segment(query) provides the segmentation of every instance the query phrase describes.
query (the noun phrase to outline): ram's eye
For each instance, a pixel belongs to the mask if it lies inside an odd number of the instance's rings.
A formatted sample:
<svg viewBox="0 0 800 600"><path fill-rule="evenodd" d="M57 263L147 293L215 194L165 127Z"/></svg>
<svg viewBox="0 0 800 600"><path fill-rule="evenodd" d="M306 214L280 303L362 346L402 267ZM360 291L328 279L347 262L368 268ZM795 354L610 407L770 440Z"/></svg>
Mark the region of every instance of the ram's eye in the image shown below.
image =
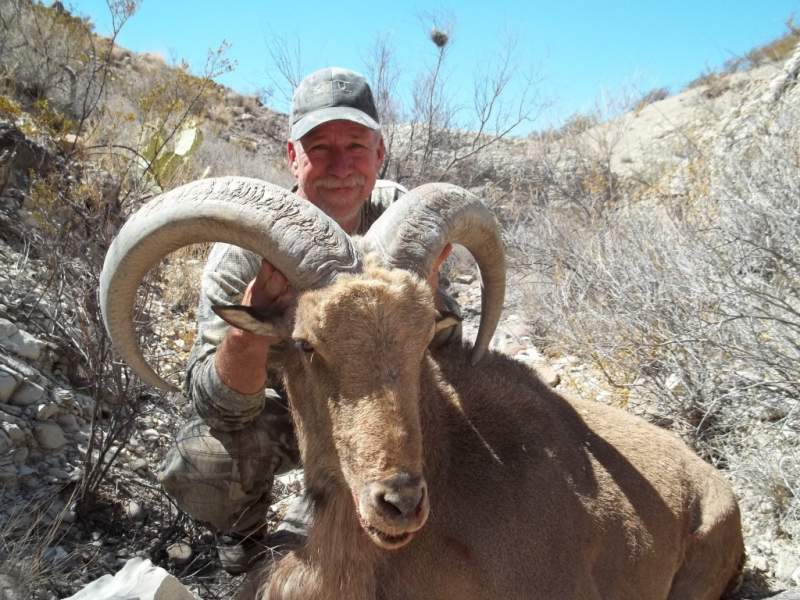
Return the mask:
<svg viewBox="0 0 800 600"><path fill-rule="evenodd" d="M308 341L304 339L295 339L294 344L295 348L307 354L313 353L314 349L313 345Z"/></svg>

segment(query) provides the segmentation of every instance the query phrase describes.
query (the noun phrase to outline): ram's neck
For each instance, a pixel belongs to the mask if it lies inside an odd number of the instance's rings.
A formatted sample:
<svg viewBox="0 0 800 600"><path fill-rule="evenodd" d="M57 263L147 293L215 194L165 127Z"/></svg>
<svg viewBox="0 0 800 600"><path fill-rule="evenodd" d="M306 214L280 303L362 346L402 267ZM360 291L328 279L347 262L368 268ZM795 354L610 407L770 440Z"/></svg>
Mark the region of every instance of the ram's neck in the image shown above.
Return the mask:
<svg viewBox="0 0 800 600"><path fill-rule="evenodd" d="M350 492L344 488L322 497L314 498L314 517L305 551L305 558L309 563L317 566L320 588L326 593L319 598L351 598L355 600L372 600L375 596L375 562L379 556L378 550L368 538L359 524Z"/></svg>
<svg viewBox="0 0 800 600"><path fill-rule="evenodd" d="M459 410L457 393L447 382L433 357L429 353L424 361L420 380L420 417L423 441L423 451L425 467L424 473L429 484L447 476L447 462L450 458L449 439L448 413Z"/></svg>

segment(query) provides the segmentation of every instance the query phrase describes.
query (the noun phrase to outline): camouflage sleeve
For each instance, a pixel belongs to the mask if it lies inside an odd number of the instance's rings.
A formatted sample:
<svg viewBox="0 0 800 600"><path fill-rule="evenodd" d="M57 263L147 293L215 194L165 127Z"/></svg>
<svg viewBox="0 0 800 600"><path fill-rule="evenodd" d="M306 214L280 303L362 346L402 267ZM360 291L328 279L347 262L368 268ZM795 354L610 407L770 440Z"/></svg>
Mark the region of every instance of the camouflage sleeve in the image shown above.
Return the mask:
<svg viewBox="0 0 800 600"><path fill-rule="evenodd" d="M261 264L261 258L246 250L226 244L216 244L211 251L202 274L201 289L197 320L197 336L189 358L185 384L185 389L197 412L211 427L229 431L239 429L257 417L264 407L265 392L248 395L239 393L227 386L219 379L214 362L214 355L228 328L227 324L211 310L212 305L235 303L239 301L248 283L256 276Z"/></svg>

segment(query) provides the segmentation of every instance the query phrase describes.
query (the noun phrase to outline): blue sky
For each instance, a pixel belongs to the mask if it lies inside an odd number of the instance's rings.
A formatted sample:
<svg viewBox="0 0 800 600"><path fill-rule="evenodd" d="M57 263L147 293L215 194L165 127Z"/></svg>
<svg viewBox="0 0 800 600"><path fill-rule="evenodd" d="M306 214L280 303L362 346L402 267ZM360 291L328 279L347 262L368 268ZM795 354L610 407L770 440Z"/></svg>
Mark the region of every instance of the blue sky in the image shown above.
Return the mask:
<svg viewBox="0 0 800 600"><path fill-rule="evenodd" d="M217 47L224 39L232 45L227 55L237 63L236 70L219 81L242 93L256 93L268 84L269 56L267 39L279 35L294 45L299 42L303 68L307 71L335 64L365 71L365 62L378 35L386 36L395 49L400 72L400 90L409 90L416 73L434 58L434 47L426 36L434 15L454 22L448 62L448 92L460 105L470 104L473 78L498 52L509 35L517 38L516 63L519 74L530 73L542 80L537 89L552 102L552 109L528 130L557 123L574 112L591 110L604 95L616 98L662 86L677 92L697 75L784 33L786 17L800 9L800 0L609 0L605 1L469 0L459 2L385 1L357 2L353 0L280 2L235 0L142 0L138 11L120 34L119 43L132 50L158 52L170 60L186 59L196 72L202 68L208 49ZM63 2L80 14L91 17L100 33L108 34L110 21L104 0L75 0ZM274 108L286 110L285 104L276 101Z"/></svg>

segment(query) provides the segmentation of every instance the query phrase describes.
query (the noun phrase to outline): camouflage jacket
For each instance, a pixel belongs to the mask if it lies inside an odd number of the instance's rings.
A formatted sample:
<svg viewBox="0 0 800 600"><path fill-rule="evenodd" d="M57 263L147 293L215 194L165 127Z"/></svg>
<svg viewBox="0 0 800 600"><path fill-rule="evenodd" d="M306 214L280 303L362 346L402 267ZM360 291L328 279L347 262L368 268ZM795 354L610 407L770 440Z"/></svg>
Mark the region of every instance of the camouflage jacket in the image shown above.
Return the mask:
<svg viewBox="0 0 800 600"><path fill-rule="evenodd" d="M214 355L229 326L210 309L214 305L224 305L238 302L247 286L260 269L261 258L254 253L235 246L219 243L212 248L202 274L197 323L197 336L189 358L185 383L185 390L191 399L198 414L212 427L227 431L240 429L257 417L263 409L267 396L280 396L275 388L267 388L264 393L242 394L225 385L219 378L214 363ZM369 201L363 205L360 224L355 233L363 235L389 205L408 190L398 184L378 179ZM441 316L453 321L456 325L438 332L436 342L440 344L460 337L460 310L456 302L440 289L438 293L441 306L446 307ZM271 347L268 359L270 385L280 386L278 374L285 349L281 343Z"/></svg>

